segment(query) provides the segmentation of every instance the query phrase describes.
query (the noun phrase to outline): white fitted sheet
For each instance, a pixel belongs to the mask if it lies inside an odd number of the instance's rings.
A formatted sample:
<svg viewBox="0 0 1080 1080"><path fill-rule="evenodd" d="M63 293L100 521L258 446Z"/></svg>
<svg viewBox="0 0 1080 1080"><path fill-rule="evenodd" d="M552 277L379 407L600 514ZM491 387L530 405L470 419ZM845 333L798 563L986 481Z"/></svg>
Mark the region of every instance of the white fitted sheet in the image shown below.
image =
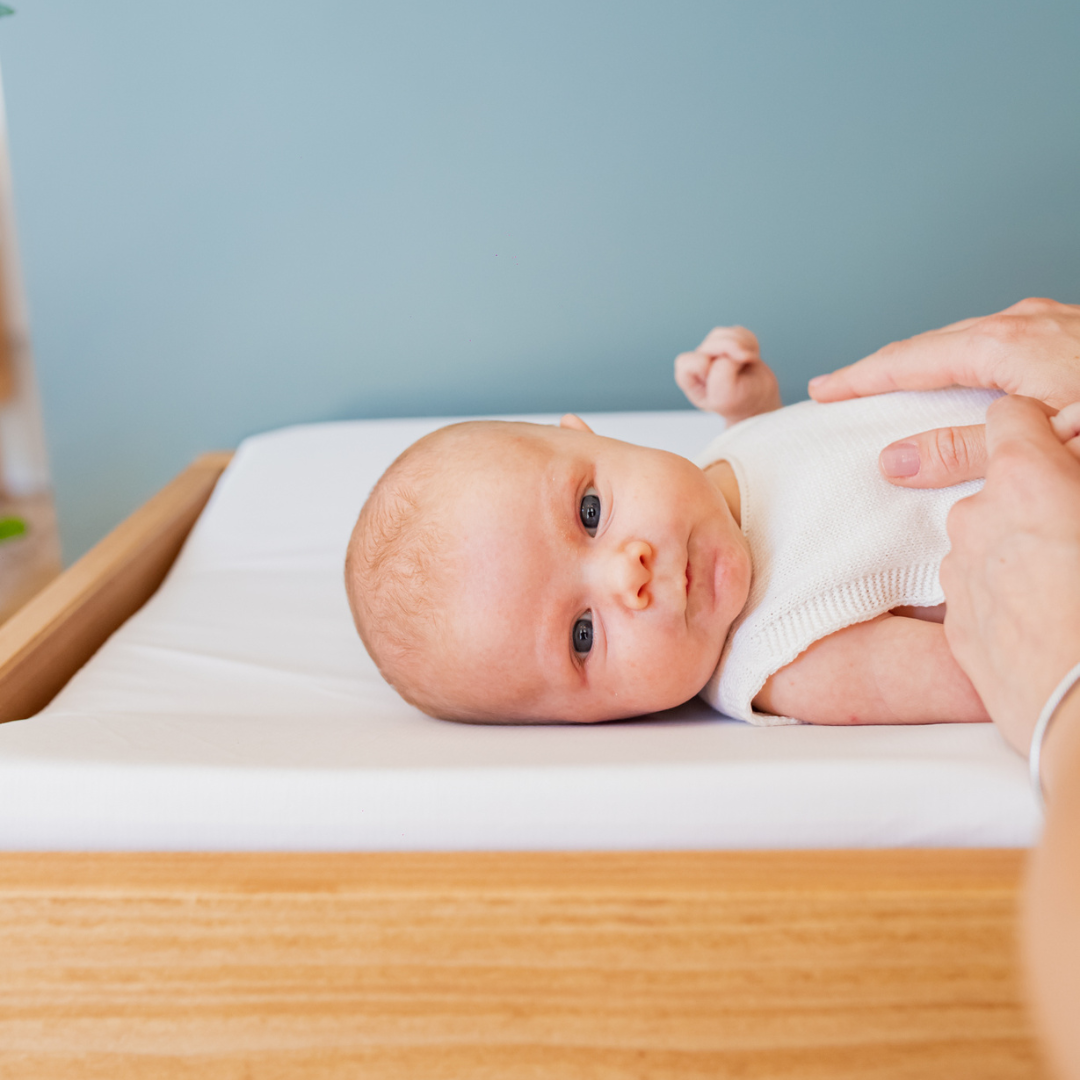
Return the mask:
<svg viewBox="0 0 1080 1080"><path fill-rule="evenodd" d="M91 660L47 709L32 719L0 726L0 849L206 850L778 848L928 845L1025 845L1033 840L1039 822L1022 763L989 725L937 725L901 728L752 728L694 703L648 720L588 726L495 727L458 725L430 719L400 700L381 679L353 631L342 584L343 551L359 506L381 470L407 445L445 420L403 420L324 424L290 428L248 439L240 448L162 588ZM597 431L693 455L720 429L716 417L683 411L589 416Z"/></svg>

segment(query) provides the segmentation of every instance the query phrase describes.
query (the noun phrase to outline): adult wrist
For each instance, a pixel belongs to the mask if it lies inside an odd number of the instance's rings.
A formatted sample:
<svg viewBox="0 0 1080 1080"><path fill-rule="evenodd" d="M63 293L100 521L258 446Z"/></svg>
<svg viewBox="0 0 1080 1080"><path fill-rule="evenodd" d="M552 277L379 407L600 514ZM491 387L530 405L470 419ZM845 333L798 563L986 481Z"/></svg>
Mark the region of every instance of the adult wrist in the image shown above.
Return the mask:
<svg viewBox="0 0 1080 1080"><path fill-rule="evenodd" d="M1046 803L1054 799L1054 793L1061 790L1061 780L1065 775L1080 773L1080 663L1063 678L1044 706L1034 730L1029 755L1031 779L1041 806L1045 811Z"/></svg>

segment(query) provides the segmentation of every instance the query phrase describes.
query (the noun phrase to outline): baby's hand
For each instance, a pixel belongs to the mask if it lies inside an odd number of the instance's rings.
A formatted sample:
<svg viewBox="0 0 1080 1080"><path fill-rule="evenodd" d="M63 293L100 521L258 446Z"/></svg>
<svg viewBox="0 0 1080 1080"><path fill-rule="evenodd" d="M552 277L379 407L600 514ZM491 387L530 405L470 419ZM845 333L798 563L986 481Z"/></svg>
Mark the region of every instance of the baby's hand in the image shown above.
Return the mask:
<svg viewBox="0 0 1080 1080"><path fill-rule="evenodd" d="M760 358L757 338L751 331L739 326L714 328L696 350L681 354L675 359L675 380L693 405L701 409L718 413L731 423L782 407L776 375Z"/></svg>

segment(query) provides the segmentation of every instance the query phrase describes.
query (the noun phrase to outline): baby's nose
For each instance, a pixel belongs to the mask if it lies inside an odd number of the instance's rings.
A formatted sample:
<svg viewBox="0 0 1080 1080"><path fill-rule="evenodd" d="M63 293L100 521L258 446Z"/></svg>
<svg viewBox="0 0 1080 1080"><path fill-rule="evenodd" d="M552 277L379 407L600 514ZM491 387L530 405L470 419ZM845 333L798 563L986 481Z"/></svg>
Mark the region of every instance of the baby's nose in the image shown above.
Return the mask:
<svg viewBox="0 0 1080 1080"><path fill-rule="evenodd" d="M626 544L618 553L614 561L613 584L615 592L627 607L637 610L647 608L651 600L647 587L652 577L653 550L647 542L640 540L633 540Z"/></svg>

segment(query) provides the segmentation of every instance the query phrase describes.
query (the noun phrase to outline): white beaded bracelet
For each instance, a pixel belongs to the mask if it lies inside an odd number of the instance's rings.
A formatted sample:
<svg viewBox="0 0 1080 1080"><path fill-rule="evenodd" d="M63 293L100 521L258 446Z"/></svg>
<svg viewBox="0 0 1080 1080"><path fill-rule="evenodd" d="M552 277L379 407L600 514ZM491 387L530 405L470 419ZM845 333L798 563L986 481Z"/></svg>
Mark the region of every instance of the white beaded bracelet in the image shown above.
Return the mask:
<svg viewBox="0 0 1080 1080"><path fill-rule="evenodd" d="M1038 717L1033 734L1029 751L1029 764L1031 781L1041 810L1045 811L1045 798L1042 785L1040 768L1042 747L1047 731L1061 702L1080 679L1080 662L1063 677L1048 699Z"/></svg>

